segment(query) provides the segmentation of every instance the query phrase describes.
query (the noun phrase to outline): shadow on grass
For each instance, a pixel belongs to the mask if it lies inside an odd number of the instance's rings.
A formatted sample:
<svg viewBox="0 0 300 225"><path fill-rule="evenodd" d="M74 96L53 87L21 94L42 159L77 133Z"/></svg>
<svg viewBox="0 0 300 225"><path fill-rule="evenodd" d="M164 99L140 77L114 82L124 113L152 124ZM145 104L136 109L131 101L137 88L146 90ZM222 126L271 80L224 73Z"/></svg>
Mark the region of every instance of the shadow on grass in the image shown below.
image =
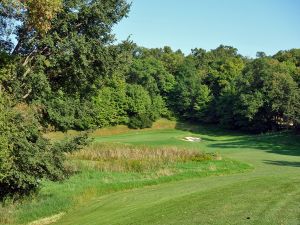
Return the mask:
<svg viewBox="0 0 300 225"><path fill-rule="evenodd" d="M221 128L216 125L206 124L200 124L188 122L177 122L175 128L175 129L184 131L188 131L197 134L205 134L213 137L224 136L241 136L248 135L249 133L238 131L232 130L228 130Z"/></svg>
<svg viewBox="0 0 300 225"><path fill-rule="evenodd" d="M273 165L282 166L298 167L300 167L300 162L295 162L283 161L279 161L265 160L264 163Z"/></svg>
<svg viewBox="0 0 300 225"><path fill-rule="evenodd" d="M283 136L275 135L273 138L269 137L257 136L253 136L240 138L235 138L230 140L217 143L210 144L209 146L215 148L237 148L241 149L245 148L256 149L262 150L270 153L295 156L300 156L300 145L299 141L295 140L291 140L291 136L281 135ZM286 136L286 139L283 138ZM290 140L290 142L287 141Z"/></svg>
<svg viewBox="0 0 300 225"><path fill-rule="evenodd" d="M227 140L218 141L209 139L207 140L212 142L208 146L213 148L228 149L235 149L233 148L242 149L257 149L272 153L286 155L296 156L300 156L300 135L295 133L291 131L277 132L262 134L252 134L241 132L223 129L216 126L208 125L196 125L184 123L178 123L175 129L188 131L199 135L203 134L208 135L213 137L222 136L227 136L231 137Z"/></svg>

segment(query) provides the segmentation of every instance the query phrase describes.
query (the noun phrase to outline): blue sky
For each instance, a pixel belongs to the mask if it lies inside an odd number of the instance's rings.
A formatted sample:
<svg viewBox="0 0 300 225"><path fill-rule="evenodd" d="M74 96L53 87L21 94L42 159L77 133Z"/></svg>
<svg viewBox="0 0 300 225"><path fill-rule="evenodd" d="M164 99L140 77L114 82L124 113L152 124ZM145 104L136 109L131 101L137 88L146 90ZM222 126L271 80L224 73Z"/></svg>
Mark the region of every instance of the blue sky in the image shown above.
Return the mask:
<svg viewBox="0 0 300 225"><path fill-rule="evenodd" d="M114 29L118 40L124 40L130 35L132 40L139 45L147 47L162 47L166 45L170 46L174 49L180 49L185 53L189 53L191 49L197 47L209 50L215 48L221 44L233 46L237 48L242 55L254 57L257 51L263 51L269 54L273 54L280 50L295 48L300 48L300 0L133 0L131 10L128 18L123 19Z"/></svg>

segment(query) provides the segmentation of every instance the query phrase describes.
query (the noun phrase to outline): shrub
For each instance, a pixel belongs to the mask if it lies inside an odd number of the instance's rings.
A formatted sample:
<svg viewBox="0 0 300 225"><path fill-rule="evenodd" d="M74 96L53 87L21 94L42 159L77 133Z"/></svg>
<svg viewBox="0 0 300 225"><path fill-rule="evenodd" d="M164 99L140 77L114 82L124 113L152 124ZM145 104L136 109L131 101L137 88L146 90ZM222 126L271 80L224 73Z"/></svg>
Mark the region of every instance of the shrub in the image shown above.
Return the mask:
<svg viewBox="0 0 300 225"><path fill-rule="evenodd" d="M149 115L145 114L140 114L142 115L137 115L130 118L129 125L128 123L129 128L138 129L148 128L152 127L153 122L149 117Z"/></svg>
<svg viewBox="0 0 300 225"><path fill-rule="evenodd" d="M103 127L115 125L120 124L124 124L128 122L128 118L126 110L127 109L126 92L125 85L120 85L117 87L103 87L93 99L94 103L94 107L96 112L96 116L95 117L96 123L99 127Z"/></svg>
<svg viewBox="0 0 300 225"><path fill-rule="evenodd" d="M14 107L10 106L10 102L0 93L0 175L0 200L6 197L12 197L17 198L34 192L38 189L40 180L45 178L55 181L64 179L69 174L65 168L64 163L65 156L64 152L69 152L77 149L86 143L86 137L84 136L60 143L52 144L44 138L39 130L40 126L34 115L32 110L27 105L18 105Z"/></svg>

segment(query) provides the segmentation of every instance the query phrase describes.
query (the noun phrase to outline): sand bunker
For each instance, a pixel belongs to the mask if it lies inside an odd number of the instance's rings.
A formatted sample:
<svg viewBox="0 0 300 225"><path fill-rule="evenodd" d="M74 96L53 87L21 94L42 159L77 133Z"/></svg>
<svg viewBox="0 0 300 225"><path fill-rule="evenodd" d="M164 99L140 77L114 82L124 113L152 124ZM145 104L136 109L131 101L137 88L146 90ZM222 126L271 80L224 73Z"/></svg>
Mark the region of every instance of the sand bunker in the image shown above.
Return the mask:
<svg viewBox="0 0 300 225"><path fill-rule="evenodd" d="M183 139L184 141L195 142L201 142L201 138L197 137L184 137Z"/></svg>

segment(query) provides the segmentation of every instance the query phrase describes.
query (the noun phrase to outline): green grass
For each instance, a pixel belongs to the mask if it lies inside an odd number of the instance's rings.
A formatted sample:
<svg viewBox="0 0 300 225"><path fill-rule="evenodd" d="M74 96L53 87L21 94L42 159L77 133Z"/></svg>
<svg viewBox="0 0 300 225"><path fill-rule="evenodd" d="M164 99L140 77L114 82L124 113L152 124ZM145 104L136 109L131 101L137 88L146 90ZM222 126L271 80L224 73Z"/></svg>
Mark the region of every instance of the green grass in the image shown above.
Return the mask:
<svg viewBox="0 0 300 225"><path fill-rule="evenodd" d="M226 160L215 160L198 163L192 161L185 163L175 163L176 172L159 175L155 173L113 172L101 172L94 170L86 170L73 176L67 181L60 184L45 182L40 194L33 202L28 202L19 206L16 214L17 222L21 223L53 215L62 212L67 213L54 224L89 224L198 224L272 224L300 225L300 137L290 132L276 133L261 135L250 135L226 131L212 127L201 127L193 125L177 124L174 128L166 126L162 129L148 130L130 130L126 132L114 132L114 136L107 133L100 136L94 135L97 143L112 143L127 144L140 147L147 146L158 148L165 146L212 152L219 152ZM185 136L201 137L203 141L199 143L192 143L181 140ZM248 170L250 164L254 169Z"/></svg>
<svg viewBox="0 0 300 225"><path fill-rule="evenodd" d="M57 224L181 224L261 224L296 225L300 224L300 209L299 205L300 199L300 137L288 132L259 135L249 135L223 131L215 128L195 127L188 131L189 126L157 131L140 131L96 138L97 142L112 142L154 146L181 146L187 148L200 149L210 152L218 151L224 156L251 164L255 169L246 173L223 176L213 176L201 178L187 179L175 182L161 184L103 196L90 202L83 207L64 216ZM198 136L204 140L200 143L189 143L181 141L182 137L191 135Z"/></svg>
<svg viewBox="0 0 300 225"><path fill-rule="evenodd" d="M87 203L96 197L118 191L139 188L146 186L152 185L196 177L203 177L213 175L218 175L229 174L235 172L243 171L249 169L248 165L229 160L212 160L201 163L197 162L179 163L172 168L159 170L149 173L127 172L103 172L91 169L90 171L86 169L62 183L44 182L39 195L29 199L18 205L13 208L10 204L8 208L2 210L3 216L0 220L9 222L9 224L21 224L25 223L72 209L76 208ZM14 213L7 214L10 210L14 210Z"/></svg>
<svg viewBox="0 0 300 225"><path fill-rule="evenodd" d="M14 205L10 204L0 209L0 223L15 224L23 224L46 217L50 217L63 212L72 211L100 197L117 191L134 189L187 179L197 177L205 177L215 175L222 175L243 172L252 168L249 165L229 159L223 159L219 156L215 154L208 154L204 153L197 148L178 146L169 146L163 147L159 144L151 146L141 142L144 145L135 145L123 143L116 144L114 141L107 141L107 144L99 142L96 136L95 144L81 151L68 156L68 164L79 172L69 179L61 183L56 183L43 181L41 185L41 190L38 195L29 198L20 203ZM150 137L160 131L165 132L164 128L158 127L154 130L150 129L139 132L150 132ZM136 131L129 130L126 135L135 136ZM164 126L170 128L174 122L170 122L171 126L168 126L167 121L163 121ZM58 139L62 138L62 134L52 134ZM97 134L103 131L97 131L93 134L94 138ZM110 133L106 129L105 134ZM178 143L184 143L181 139ZM118 129L113 128L114 132ZM118 132L121 134L125 132Z"/></svg>

